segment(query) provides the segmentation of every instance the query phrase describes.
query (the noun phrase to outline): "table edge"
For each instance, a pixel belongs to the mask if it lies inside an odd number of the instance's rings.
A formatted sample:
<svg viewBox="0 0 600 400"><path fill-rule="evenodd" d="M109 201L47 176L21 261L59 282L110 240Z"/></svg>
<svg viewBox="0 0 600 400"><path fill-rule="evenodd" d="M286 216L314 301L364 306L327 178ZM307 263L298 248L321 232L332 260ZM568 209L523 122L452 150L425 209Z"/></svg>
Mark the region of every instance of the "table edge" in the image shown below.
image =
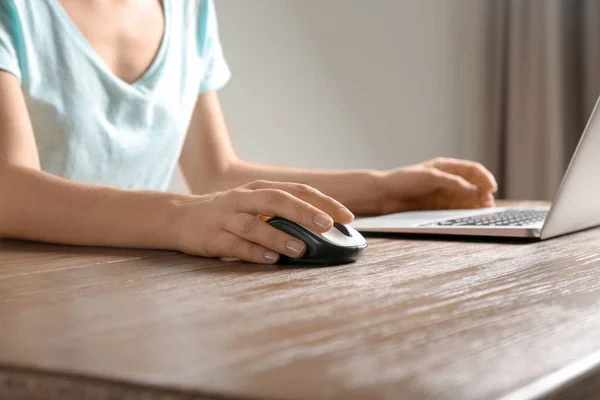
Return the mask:
<svg viewBox="0 0 600 400"><path fill-rule="evenodd" d="M0 399L7 395L12 396L6 398L30 398L26 395L33 393L46 393L45 398L60 398L64 400L90 398L106 398L107 393L112 396L115 391L119 391L119 398L125 399L174 400L256 400L247 396L242 397L231 394L220 394L186 388L175 388L162 385L104 376L91 373L75 372L57 369L53 370L36 367L7 364L0 364ZM58 396L52 397L54 391Z"/></svg>
<svg viewBox="0 0 600 400"><path fill-rule="evenodd" d="M258 398L221 393L214 393L186 388L175 388L162 385L85 373L9 364L0 364L0 396L10 395L14 398L26 398L27 393L36 392L43 388L44 393L51 394L54 390L63 400L89 398L104 398L106 394L111 394L119 390L119 396L125 400L143 398L153 400L254 400ZM550 398L595 375L600 373L600 350L540 378L539 378L500 397L499 400L529 400ZM76 397L64 397L70 393Z"/></svg>
<svg viewBox="0 0 600 400"><path fill-rule="evenodd" d="M596 374L600 373L600 350L589 355L574 362L551 373L543 376L519 388L500 398L499 400L525 400L540 399L552 396L577 384Z"/></svg>

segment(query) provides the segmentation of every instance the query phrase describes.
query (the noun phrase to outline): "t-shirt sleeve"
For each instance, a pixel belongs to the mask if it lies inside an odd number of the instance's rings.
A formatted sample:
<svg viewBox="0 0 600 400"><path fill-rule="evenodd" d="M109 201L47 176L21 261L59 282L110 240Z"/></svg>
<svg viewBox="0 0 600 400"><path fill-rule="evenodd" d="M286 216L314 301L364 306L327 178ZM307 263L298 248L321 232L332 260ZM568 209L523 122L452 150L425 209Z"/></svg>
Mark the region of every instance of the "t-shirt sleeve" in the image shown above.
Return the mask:
<svg viewBox="0 0 600 400"><path fill-rule="evenodd" d="M220 89L227 83L231 76L230 70L224 56L219 36L218 26L216 12L213 0L202 0L199 8L198 23L198 54L206 68L203 79L200 84L199 92L203 93Z"/></svg>
<svg viewBox="0 0 600 400"><path fill-rule="evenodd" d="M0 70L4 70L14 75L19 79L21 79L21 72L19 64L18 55L16 44L16 33L15 25L16 13L14 9L11 5L11 0L0 0Z"/></svg>

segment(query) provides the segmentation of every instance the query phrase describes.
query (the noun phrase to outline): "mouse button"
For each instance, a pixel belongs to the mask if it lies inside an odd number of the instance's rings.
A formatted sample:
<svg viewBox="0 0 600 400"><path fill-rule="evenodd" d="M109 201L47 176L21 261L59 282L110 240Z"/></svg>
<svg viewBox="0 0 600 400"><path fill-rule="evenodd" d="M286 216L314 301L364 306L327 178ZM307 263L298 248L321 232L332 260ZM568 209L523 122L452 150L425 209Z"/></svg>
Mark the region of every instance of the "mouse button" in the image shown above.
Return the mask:
<svg viewBox="0 0 600 400"><path fill-rule="evenodd" d="M350 232L345 225L342 224L337 222L334 222L334 227L336 228L345 235L349 237L351 237L352 236Z"/></svg>
<svg viewBox="0 0 600 400"><path fill-rule="evenodd" d="M348 236L336 229L331 229L328 231L323 233L319 233L319 236L328 242L335 245L339 246L352 247L356 245L355 241L352 237Z"/></svg>
<svg viewBox="0 0 600 400"><path fill-rule="evenodd" d="M367 242L365 237L359 233L356 229L351 226L347 226L346 228L347 228L350 234L354 240L357 246L362 246L366 245Z"/></svg>

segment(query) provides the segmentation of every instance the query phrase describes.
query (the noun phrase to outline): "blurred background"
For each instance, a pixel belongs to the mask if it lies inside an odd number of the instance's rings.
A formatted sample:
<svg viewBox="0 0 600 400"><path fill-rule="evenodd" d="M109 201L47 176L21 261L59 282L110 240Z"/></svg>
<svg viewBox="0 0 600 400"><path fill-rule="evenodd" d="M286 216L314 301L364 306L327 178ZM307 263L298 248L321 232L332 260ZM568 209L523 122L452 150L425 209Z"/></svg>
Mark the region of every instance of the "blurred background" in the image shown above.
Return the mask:
<svg viewBox="0 0 600 400"><path fill-rule="evenodd" d="M304 0L216 0L222 45L233 77L220 94L238 153L248 160L318 168L391 168L441 156L466 158L482 162L499 178L501 198L551 200L600 92L600 0ZM175 177L174 186L182 186L181 177Z"/></svg>

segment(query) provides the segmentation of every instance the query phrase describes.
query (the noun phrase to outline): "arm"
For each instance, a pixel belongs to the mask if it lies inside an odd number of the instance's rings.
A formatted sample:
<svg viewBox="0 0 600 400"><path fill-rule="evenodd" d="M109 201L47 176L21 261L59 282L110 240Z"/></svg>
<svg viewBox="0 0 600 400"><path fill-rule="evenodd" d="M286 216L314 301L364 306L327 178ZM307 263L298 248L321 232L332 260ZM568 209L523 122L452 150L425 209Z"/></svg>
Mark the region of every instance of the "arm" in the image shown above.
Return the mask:
<svg viewBox="0 0 600 400"><path fill-rule="evenodd" d="M234 151L217 94L212 92L199 96L189 129L180 162L184 176L193 193L199 194L222 190L260 179L272 181L295 182L309 185L334 198L357 214L377 214L423 208L455 208L489 206L493 205L493 193L497 188L493 176L480 164L468 161L449 159L437 159L411 166L388 171L362 170L316 170L273 165L268 165L241 160Z"/></svg>
<svg viewBox="0 0 600 400"><path fill-rule="evenodd" d="M40 171L39 159L30 121L19 83L13 75L0 71L0 194L0 236L67 244L136 247L173 248L175 233L170 231L177 207L178 202L185 200L185 196L147 192L129 192L103 187L75 183Z"/></svg>
<svg viewBox="0 0 600 400"><path fill-rule="evenodd" d="M226 192L200 196L141 191L129 191L72 182L41 171L34 136L23 96L18 80L8 73L0 71L0 236L46 242L77 245L173 249L196 255L212 257L231 257L258 263L276 263L281 253L294 258L303 256L305 244L265 223L258 215L279 215L320 232L330 229L334 220L348 222L352 217L341 204L308 187L270 182L256 182Z"/></svg>
<svg viewBox="0 0 600 400"><path fill-rule="evenodd" d="M193 194L202 194L234 187L256 180L263 180L302 183L313 187L336 199L351 209L358 210L364 209L371 200L367 194L377 190L377 177L382 173L371 170L319 170L261 164L241 160L236 154L230 138L218 96L214 91L199 96L190 125L180 160L181 170ZM356 186L364 189L365 197L356 196Z"/></svg>

